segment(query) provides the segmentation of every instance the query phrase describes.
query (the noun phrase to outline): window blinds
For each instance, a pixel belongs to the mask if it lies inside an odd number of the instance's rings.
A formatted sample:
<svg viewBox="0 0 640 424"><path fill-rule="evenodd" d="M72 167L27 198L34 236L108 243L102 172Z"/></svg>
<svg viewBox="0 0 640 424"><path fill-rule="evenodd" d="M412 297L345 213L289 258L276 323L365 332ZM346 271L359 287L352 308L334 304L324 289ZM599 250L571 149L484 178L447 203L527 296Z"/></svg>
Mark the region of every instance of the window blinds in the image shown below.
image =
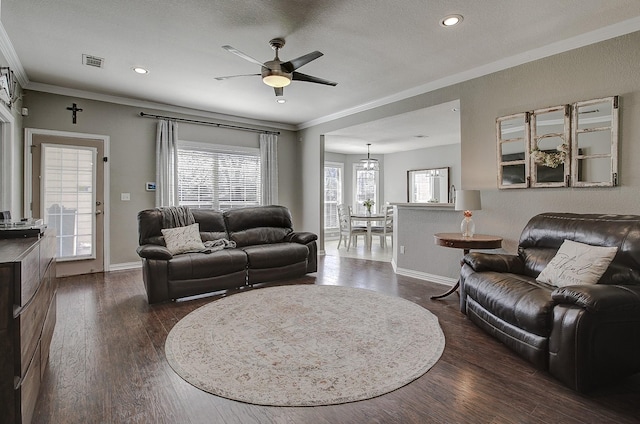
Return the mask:
<svg viewBox="0 0 640 424"><path fill-rule="evenodd" d="M179 205L197 208L222 209L223 210L246 206L255 206L261 204L261 178L259 149L226 146L180 141L178 145L178 191Z"/></svg>

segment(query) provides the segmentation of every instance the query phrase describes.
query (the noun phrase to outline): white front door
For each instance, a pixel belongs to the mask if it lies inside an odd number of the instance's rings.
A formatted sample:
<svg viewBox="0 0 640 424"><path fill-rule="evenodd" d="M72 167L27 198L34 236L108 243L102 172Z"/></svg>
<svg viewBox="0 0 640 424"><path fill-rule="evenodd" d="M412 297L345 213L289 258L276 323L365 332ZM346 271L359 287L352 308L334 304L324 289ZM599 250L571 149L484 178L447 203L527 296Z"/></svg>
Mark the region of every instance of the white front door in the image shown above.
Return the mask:
<svg viewBox="0 0 640 424"><path fill-rule="evenodd" d="M47 226L56 229L57 263L56 276L76 275L104 271L104 161L104 144L102 139L81 138L43 134L33 134L31 140L32 200L31 210L33 218L42 218Z"/></svg>

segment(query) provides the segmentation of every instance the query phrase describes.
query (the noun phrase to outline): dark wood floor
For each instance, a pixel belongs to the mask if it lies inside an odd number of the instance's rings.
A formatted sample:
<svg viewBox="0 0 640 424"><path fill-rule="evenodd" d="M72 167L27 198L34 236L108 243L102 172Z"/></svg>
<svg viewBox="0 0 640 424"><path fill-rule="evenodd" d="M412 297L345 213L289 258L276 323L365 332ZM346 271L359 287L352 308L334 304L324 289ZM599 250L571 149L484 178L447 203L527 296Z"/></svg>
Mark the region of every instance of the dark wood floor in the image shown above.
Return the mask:
<svg viewBox="0 0 640 424"><path fill-rule="evenodd" d="M58 321L52 344L50 360L34 416L34 423L308 423L313 424L348 423L640 423L640 375L588 395L577 394L567 389L543 372L539 372L470 323L458 310L457 294L440 301L430 301L429 296L443 291L444 286L395 275L389 263L326 256L319 260L319 273L286 284L324 284L362 287L408 299L430 310L438 317L446 338L446 347L440 360L424 375L412 383L393 392L373 399L340 405L316 407L265 407L241 403L210 395L191 386L175 374L167 363L164 354L164 343L169 330L186 314L218 297L152 306L147 305L140 271L123 271L61 279L58 294Z"/></svg>

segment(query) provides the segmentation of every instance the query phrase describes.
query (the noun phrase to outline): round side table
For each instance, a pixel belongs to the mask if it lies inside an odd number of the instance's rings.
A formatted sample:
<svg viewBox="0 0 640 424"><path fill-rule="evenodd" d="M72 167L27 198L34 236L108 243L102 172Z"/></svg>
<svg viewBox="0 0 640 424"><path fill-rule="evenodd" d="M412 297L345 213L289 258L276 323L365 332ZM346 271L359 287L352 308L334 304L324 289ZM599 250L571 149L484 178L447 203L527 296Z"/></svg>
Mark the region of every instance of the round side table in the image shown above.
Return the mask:
<svg viewBox="0 0 640 424"><path fill-rule="evenodd" d="M463 249L463 255L469 254L470 249L495 249L500 248L503 239L497 236L478 234L476 234L471 237L465 237L460 233L438 233L434 235L434 241L436 245L452 248ZM457 290L460 284L460 280L459 278L455 285L449 290L447 292L440 295L431 296L431 299L439 299L448 296Z"/></svg>

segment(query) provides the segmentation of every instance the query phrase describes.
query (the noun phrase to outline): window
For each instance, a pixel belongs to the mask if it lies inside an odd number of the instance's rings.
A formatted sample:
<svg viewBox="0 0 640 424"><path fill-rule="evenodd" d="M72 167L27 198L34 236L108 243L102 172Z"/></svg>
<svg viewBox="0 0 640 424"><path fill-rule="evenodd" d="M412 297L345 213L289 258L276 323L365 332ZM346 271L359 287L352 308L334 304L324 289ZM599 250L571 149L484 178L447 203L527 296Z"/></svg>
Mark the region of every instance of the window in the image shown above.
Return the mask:
<svg viewBox="0 0 640 424"><path fill-rule="evenodd" d="M95 258L95 194L96 172L95 168L97 149L78 146L59 146L42 143L42 200L45 213L44 221L48 226L56 229L56 257L60 260Z"/></svg>
<svg viewBox="0 0 640 424"><path fill-rule="evenodd" d="M178 145L178 197L179 205L195 208L221 209L223 210L246 206L256 206L261 204L261 186L260 157L259 148L246 148L180 141Z"/></svg>
<svg viewBox="0 0 640 424"><path fill-rule="evenodd" d="M337 205L343 202L343 175L344 169L343 164L339 163L326 162L324 168L324 224L325 234L335 232L336 236L339 231L339 225L337 213Z"/></svg>
<svg viewBox="0 0 640 424"><path fill-rule="evenodd" d="M377 196L379 171L375 170L366 170L361 164L357 163L354 166L354 212L360 214L366 213L366 209L363 205L363 202L368 199L374 200L375 204L371 211L378 211L378 200Z"/></svg>

